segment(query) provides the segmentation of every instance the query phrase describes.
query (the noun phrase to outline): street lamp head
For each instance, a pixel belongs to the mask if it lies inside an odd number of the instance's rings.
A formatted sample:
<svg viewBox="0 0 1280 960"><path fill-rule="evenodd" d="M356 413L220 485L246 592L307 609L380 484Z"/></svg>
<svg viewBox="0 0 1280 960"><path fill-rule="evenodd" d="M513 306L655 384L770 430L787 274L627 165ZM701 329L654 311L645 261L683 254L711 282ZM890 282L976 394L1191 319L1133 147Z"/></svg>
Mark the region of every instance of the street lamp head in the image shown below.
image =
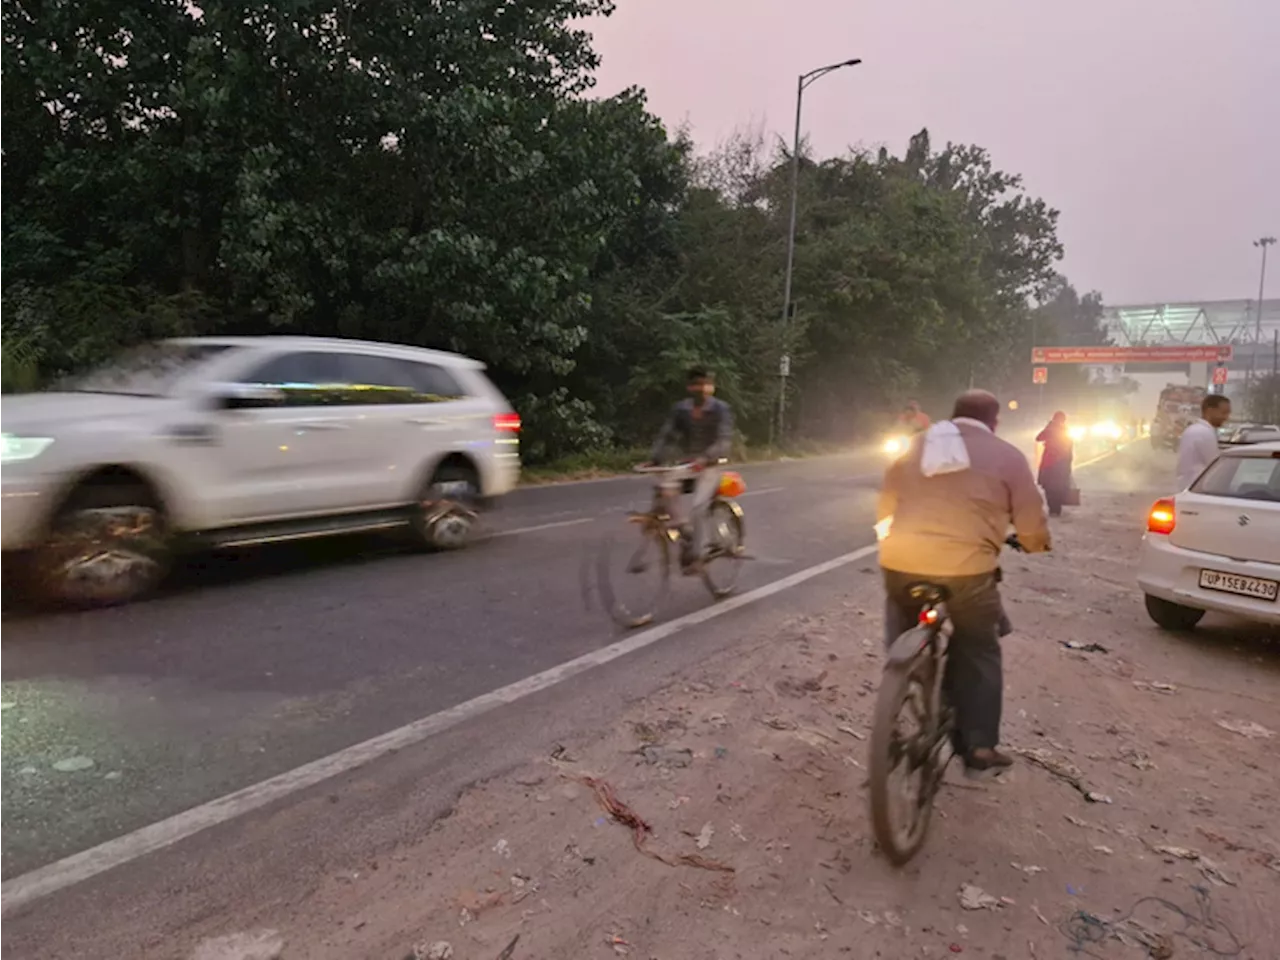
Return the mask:
<svg viewBox="0 0 1280 960"><path fill-rule="evenodd" d="M1255 246L1264 248L1277 242L1275 237L1265 236L1253 242L1254 247Z"/></svg>
<svg viewBox="0 0 1280 960"><path fill-rule="evenodd" d="M863 61L859 58L854 58L843 62L840 66L854 66L859 64Z"/></svg>

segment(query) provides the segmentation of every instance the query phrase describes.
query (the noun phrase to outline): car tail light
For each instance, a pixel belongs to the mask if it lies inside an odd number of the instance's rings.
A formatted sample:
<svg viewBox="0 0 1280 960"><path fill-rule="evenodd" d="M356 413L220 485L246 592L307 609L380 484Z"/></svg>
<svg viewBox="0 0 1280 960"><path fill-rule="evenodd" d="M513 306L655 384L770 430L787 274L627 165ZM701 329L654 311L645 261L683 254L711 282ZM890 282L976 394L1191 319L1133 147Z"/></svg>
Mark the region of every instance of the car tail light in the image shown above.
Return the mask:
<svg viewBox="0 0 1280 960"><path fill-rule="evenodd" d="M500 432L505 432L518 433L522 427L522 422L520 416L513 412L508 413L503 413L494 415L493 420L493 425L494 429Z"/></svg>
<svg viewBox="0 0 1280 960"><path fill-rule="evenodd" d="M1175 501L1171 498L1165 498L1157 501L1152 507L1148 516L1147 528L1150 533L1165 535L1171 534L1175 528L1176 518Z"/></svg>

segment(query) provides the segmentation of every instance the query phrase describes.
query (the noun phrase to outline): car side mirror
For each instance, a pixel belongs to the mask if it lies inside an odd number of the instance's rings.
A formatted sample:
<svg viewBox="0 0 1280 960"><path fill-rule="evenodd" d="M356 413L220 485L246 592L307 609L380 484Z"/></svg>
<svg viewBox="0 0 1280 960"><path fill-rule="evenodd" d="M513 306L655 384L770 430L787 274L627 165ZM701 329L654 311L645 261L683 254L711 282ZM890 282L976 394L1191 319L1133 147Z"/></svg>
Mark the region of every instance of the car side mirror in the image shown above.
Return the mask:
<svg viewBox="0 0 1280 960"><path fill-rule="evenodd" d="M282 405L284 400L284 391L278 388L261 384L231 383L219 383L214 385L210 393L214 406L221 409L249 409L271 407Z"/></svg>

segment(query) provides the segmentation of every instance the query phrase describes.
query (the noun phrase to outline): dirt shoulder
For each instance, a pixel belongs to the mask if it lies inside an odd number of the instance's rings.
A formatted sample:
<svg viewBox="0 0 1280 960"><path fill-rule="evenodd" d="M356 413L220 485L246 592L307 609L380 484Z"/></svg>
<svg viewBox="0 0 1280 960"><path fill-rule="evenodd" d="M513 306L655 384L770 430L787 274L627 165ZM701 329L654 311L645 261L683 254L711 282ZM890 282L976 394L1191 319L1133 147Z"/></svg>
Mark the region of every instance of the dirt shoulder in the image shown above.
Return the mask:
<svg viewBox="0 0 1280 960"><path fill-rule="evenodd" d="M1132 580L1141 519L1157 487L1140 472L1114 471L1059 528L1056 553L1009 564L1006 595L1017 632L1006 641L1006 743L1030 756L1004 783L978 787L950 774L926 849L908 869L894 870L873 849L865 802L866 735L880 666L878 592L869 570L837 606L792 621L782 635L744 637L740 648L623 713L610 731L549 747L548 757L463 795L451 816L386 860L331 878L286 916L245 915L279 932L285 957L328 958L435 956L468 958L937 957L1272 957L1280 936L1280 849L1275 788L1280 655L1264 630L1211 623L1191 638L1172 637L1149 626ZM620 819L629 811L653 828L642 852ZM981 888L995 901L968 910L957 895L965 883ZM1088 802L1085 791L1102 793L1110 802Z"/></svg>

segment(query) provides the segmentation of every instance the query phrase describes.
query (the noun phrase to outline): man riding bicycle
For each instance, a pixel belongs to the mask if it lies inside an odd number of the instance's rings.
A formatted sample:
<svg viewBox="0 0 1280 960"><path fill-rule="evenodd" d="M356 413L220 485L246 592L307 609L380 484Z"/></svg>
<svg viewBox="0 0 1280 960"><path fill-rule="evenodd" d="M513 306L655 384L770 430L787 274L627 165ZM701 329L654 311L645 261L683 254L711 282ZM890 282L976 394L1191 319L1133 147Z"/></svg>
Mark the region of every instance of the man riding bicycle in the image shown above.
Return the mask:
<svg viewBox="0 0 1280 960"><path fill-rule="evenodd" d="M995 436L1000 408L997 398L985 391L968 391L957 399L951 420L935 424L886 472L877 510L878 529L889 528L880 546L880 561L886 589L886 640L890 643L916 622L921 604L910 597L910 587L923 581L947 588L946 606L953 630L949 645L943 688L956 715L953 744L971 777L1007 770L1013 759L998 750L1003 687L1000 639L1004 617L998 587L998 557L1011 525L1026 552L1045 552L1051 545L1043 501L1027 460L1016 447Z"/></svg>
<svg viewBox="0 0 1280 960"><path fill-rule="evenodd" d="M681 495L671 498L672 521L681 534L681 563L686 572L695 572L701 552L703 517L716 492L720 479L719 463L731 454L733 437L733 416L730 406L714 396L714 374L704 367L694 367L687 374L688 397L674 405L655 442L651 456L652 464L662 463L669 446L676 445L680 462L687 464L687 473L682 471L673 480L692 480L690 502L686 514Z"/></svg>

